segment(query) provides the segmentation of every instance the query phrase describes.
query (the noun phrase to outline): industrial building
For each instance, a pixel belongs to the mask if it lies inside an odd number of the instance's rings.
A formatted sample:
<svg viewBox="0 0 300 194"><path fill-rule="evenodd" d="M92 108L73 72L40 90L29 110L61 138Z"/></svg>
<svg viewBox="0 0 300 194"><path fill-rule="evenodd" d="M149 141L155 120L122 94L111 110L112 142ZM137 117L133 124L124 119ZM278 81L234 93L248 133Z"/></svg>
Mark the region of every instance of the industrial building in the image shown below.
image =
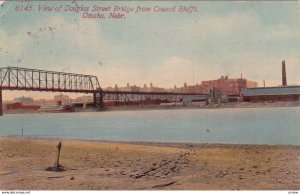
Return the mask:
<svg viewBox="0 0 300 194"><path fill-rule="evenodd" d="M244 78L240 78L232 79L227 77L229 76L221 76L219 79L215 80L202 81L201 86L204 93L209 93L212 88L215 88L219 90L224 94L229 95L239 95L240 93L241 88L253 87L257 87L257 82L251 81Z"/></svg>
<svg viewBox="0 0 300 194"><path fill-rule="evenodd" d="M287 86L283 87L267 87L247 88L242 88L241 90L241 94L243 98L243 101L250 102L264 102L285 101L299 101L300 93L300 86Z"/></svg>
<svg viewBox="0 0 300 194"><path fill-rule="evenodd" d="M274 87L269 87L249 88L242 88L241 91L241 95L243 99L243 101L250 102L264 102L285 101L299 101L300 93L300 86L288 86L287 83L286 69L285 62L283 59L282 64L282 86Z"/></svg>

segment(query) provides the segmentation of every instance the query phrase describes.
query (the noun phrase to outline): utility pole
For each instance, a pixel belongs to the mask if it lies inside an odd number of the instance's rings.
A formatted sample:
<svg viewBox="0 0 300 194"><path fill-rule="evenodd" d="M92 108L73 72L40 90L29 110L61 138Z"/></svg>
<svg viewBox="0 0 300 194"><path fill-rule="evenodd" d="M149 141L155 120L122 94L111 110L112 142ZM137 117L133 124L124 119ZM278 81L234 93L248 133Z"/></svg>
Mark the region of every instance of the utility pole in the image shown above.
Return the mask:
<svg viewBox="0 0 300 194"><path fill-rule="evenodd" d="M0 87L0 116L3 116L3 107L2 94L2 90Z"/></svg>
<svg viewBox="0 0 300 194"><path fill-rule="evenodd" d="M287 86L287 82L286 73L285 61L283 59L282 64L282 86Z"/></svg>
<svg viewBox="0 0 300 194"><path fill-rule="evenodd" d="M193 72L193 86L194 84L194 70Z"/></svg>

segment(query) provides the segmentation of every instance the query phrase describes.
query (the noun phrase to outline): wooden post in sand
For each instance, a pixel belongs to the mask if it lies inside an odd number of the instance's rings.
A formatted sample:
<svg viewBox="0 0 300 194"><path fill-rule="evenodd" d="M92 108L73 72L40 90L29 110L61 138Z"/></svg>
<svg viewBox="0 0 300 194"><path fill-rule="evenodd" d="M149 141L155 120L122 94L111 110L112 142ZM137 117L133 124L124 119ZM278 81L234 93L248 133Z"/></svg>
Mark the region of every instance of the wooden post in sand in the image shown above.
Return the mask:
<svg viewBox="0 0 300 194"><path fill-rule="evenodd" d="M55 171L58 171L59 167L59 164L60 152L62 145L60 141L58 145L57 144L58 153L57 151L57 156L54 166Z"/></svg>

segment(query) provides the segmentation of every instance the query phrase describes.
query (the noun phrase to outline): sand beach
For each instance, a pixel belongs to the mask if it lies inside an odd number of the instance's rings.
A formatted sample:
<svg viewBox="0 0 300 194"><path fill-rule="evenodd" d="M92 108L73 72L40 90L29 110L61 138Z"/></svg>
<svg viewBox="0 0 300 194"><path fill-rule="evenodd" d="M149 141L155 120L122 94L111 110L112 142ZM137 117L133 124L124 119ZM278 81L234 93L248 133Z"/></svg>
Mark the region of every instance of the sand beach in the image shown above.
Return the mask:
<svg viewBox="0 0 300 194"><path fill-rule="evenodd" d="M45 169L54 165L57 152L58 139L42 139L18 137L0 137L0 190L7 190L300 190L300 146L248 145L171 143L127 142L118 142L75 140L62 140L62 146L60 158L60 163L66 171L58 172L46 171Z"/></svg>

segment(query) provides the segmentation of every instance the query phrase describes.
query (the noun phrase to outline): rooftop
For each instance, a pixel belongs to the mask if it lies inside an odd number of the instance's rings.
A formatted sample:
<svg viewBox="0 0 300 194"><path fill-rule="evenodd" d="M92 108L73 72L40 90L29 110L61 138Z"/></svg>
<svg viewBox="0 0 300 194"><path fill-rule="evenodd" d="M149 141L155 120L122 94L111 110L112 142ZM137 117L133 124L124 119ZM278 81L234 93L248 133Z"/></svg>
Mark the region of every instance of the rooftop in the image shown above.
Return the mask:
<svg viewBox="0 0 300 194"><path fill-rule="evenodd" d="M268 95L282 95L299 94L300 96L300 86L282 86L280 87L266 87L248 88L242 88L241 91L242 95L245 96L251 96Z"/></svg>

